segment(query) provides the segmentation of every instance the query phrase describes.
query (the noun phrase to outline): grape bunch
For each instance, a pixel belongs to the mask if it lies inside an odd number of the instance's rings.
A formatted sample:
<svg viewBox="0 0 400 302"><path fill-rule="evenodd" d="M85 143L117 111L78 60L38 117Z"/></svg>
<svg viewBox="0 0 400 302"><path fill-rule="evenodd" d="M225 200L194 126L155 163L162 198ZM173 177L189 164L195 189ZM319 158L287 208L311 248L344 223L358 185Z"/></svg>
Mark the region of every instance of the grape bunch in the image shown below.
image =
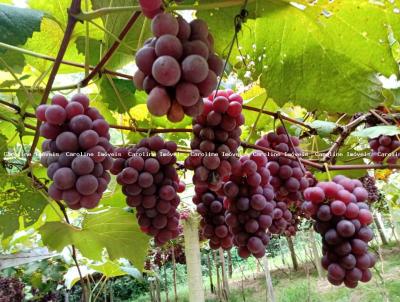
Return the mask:
<svg viewBox="0 0 400 302"><path fill-rule="evenodd" d="M217 77L221 75L223 67L223 62L213 51L213 38L204 20L196 19L189 23L180 16L176 17L167 13L160 13L153 18L151 27L154 37L146 41L144 47L137 51L135 59L138 69L133 78L136 88L145 90L148 95L147 106L150 113L155 116L166 116L172 122L178 122L182 120L185 114L192 117L198 116L203 111L203 102L202 98L207 96L217 87Z"/></svg>
<svg viewBox="0 0 400 302"><path fill-rule="evenodd" d="M367 174L366 175L360 178L360 180L362 183L364 188L367 190L368 194L368 202L371 203L378 201L380 197L378 189L376 185L376 183L375 178Z"/></svg>
<svg viewBox="0 0 400 302"><path fill-rule="evenodd" d="M267 158L261 151L255 151L250 156L244 155L232 167L232 174L229 180L223 186L224 196L224 205L227 210L226 215L226 223L234 237L233 243L238 247L238 253L240 257L246 258L252 255L260 259L265 253L265 249L270 239L267 230L272 224L275 205L273 188L269 185L270 175L268 168L266 168Z"/></svg>
<svg viewBox="0 0 400 302"><path fill-rule="evenodd" d="M40 135L47 139L42 144L41 162L47 169L47 175L53 182L47 191L54 200L64 200L70 209L86 208L90 209L97 206L110 180L110 176L107 171L111 168L113 162L110 153L114 149L110 143L109 126L97 109L89 106L89 98L83 94L75 94L70 102L62 95L53 96L51 105L40 105L36 110L36 117L43 122L40 128Z"/></svg>
<svg viewBox="0 0 400 302"><path fill-rule="evenodd" d="M197 207L197 211L202 217L200 223L202 235L207 239L209 239L210 248L214 249L218 249L221 247L226 250L229 250L233 244L233 237L226 223L225 210L222 197L218 197L215 193L206 188L195 187L196 194L193 198L193 202Z"/></svg>
<svg viewBox="0 0 400 302"><path fill-rule="evenodd" d="M241 131L240 126L244 124L244 115L241 113L243 100L240 95L236 94L231 90L215 92L204 100L204 110L200 116L193 120L193 129L194 137L191 143L192 150L190 155L185 161L185 167L194 171L193 182L196 186L204 186L206 183L211 190L216 191L221 188L223 182L229 178L232 164L237 161L237 150L240 145L240 139Z"/></svg>
<svg viewBox="0 0 400 302"><path fill-rule="evenodd" d="M186 257L184 247L182 244L179 244L175 245L169 249L168 257L168 261L171 261L172 263L172 259L173 255L171 249L173 248L174 250L175 262L181 264L186 264Z"/></svg>
<svg viewBox="0 0 400 302"><path fill-rule="evenodd" d="M123 193L127 196L126 201L129 206L136 208L136 215L142 231L155 237L155 243L159 246L178 236L180 232L179 225L179 214L177 211L180 199L176 192L180 192L184 189L184 185L179 180L177 172L174 166L176 162L176 158L174 154L177 150L177 146L175 142L169 141L165 142L160 136L151 136L153 137L142 139L136 146L129 148L118 148L114 150L116 158L112 167L111 173L117 176L117 181L122 187Z"/></svg>
<svg viewBox="0 0 400 302"><path fill-rule="evenodd" d="M314 179L310 177L296 159L291 159L280 156L272 152L267 154L269 162L268 162L267 166L272 176L270 182L276 192L276 200L289 203L298 201L302 199L302 191L314 183ZM271 132L256 141L256 145L272 149L287 154L295 154L299 157L301 157L302 150L298 147L300 143L298 138L294 136L289 136L283 126L276 128L276 132Z"/></svg>
<svg viewBox="0 0 400 302"><path fill-rule="evenodd" d="M284 234L287 236L294 236L296 233L298 224L300 223L300 219L302 216L299 210L300 209L299 205L300 201L292 202L289 208L288 203L281 201L276 202L276 206L273 211L272 217L273 219L272 224L269 228L269 232L273 234Z"/></svg>
<svg viewBox="0 0 400 302"><path fill-rule="evenodd" d="M356 287L359 281L364 282L368 282L372 276L370 269L374 266L376 260L373 254L368 252L368 242L372 240L373 236L373 231L367 226L373 222L373 217L368 206L365 202L368 197L368 193L359 180L353 180L341 175L335 177L331 182L320 182L314 187L307 188L304 192L305 201L302 207L315 218L314 229L322 235L323 251L322 265L328 272L328 281L334 285L339 285L343 283L347 287L352 288Z"/></svg>
<svg viewBox="0 0 400 302"><path fill-rule="evenodd" d="M24 284L19 280L15 278L9 277L0 277L0 302L16 302L23 301L24 297Z"/></svg>
<svg viewBox="0 0 400 302"><path fill-rule="evenodd" d="M396 164L400 157L400 142L397 136L392 136L382 135L377 138L371 139L369 142L370 148L372 149L371 156L371 160L376 163L381 163L385 161L389 164Z"/></svg>

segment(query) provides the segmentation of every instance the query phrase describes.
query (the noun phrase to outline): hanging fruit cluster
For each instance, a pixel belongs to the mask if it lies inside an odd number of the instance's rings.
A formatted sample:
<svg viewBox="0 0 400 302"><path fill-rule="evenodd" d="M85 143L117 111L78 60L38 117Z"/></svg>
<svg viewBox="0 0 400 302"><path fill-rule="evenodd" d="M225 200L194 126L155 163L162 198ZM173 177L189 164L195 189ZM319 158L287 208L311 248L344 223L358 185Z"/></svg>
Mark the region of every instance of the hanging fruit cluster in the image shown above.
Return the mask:
<svg viewBox="0 0 400 302"><path fill-rule="evenodd" d="M240 126L244 124L244 117L242 113L242 106L243 100L240 95L236 94L231 90L215 92L206 99L204 99L204 109L200 116L193 120L193 129L194 137L191 142L191 147L192 151L189 157L185 161L185 167L189 169L194 170L193 183L199 186L208 186L211 190L216 191L221 188L223 182L229 178L231 171L231 166L238 159L237 151L240 144L240 139L241 131Z"/></svg>
<svg viewBox="0 0 400 302"><path fill-rule="evenodd" d="M182 120L185 114L192 117L198 116L203 110L203 102L202 98L207 96L217 87L217 77L221 75L223 67L223 61L213 52L213 38L204 20L196 19L189 23L180 16L176 17L168 13L159 13L152 19L151 28L154 37L146 41L144 47L137 51L135 58L138 69L134 76L134 81L136 88L145 90L148 95L147 106L150 113L155 116L166 116L172 122L178 122Z"/></svg>
<svg viewBox="0 0 400 302"><path fill-rule="evenodd" d="M50 196L56 200L64 200L69 207L73 209L86 208L90 209L97 206L110 180L110 176L107 171L112 167L112 159L109 153L114 149L110 143L109 126L97 109L89 106L89 98L82 94L75 94L69 103L65 96L58 95L54 96L51 105L39 105L36 111L37 118L44 123L40 126L40 135L47 139L42 144L41 162L47 169L47 175L53 182L48 190Z"/></svg>
<svg viewBox="0 0 400 302"><path fill-rule="evenodd" d="M142 231L155 237L155 244L161 245L178 236L180 232L179 225L179 213L176 211L181 199L176 193L184 188L180 182L175 168L176 158L174 154L177 149L176 143L170 141L166 142L159 136L152 137L143 139L136 145L130 148L118 148L114 150L115 158L111 171L112 174L117 175L117 181L122 187L123 193L127 196L126 200L128 205L135 208L138 221Z"/></svg>
<svg viewBox="0 0 400 302"><path fill-rule="evenodd" d="M307 201L304 204L304 209L311 214L315 221L314 226L315 230L322 235L323 251L322 265L328 272L328 280L334 285L339 285L343 283L348 287L352 288L356 287L359 281L364 282L368 282L372 277L370 269L375 265L375 258L373 254L368 252L368 242L372 240L373 236L372 230L368 226L373 222L373 217L366 202L368 198L368 193L359 180L350 179L344 176L335 176L332 182L319 182L316 187L309 188L304 191L304 196Z"/></svg>

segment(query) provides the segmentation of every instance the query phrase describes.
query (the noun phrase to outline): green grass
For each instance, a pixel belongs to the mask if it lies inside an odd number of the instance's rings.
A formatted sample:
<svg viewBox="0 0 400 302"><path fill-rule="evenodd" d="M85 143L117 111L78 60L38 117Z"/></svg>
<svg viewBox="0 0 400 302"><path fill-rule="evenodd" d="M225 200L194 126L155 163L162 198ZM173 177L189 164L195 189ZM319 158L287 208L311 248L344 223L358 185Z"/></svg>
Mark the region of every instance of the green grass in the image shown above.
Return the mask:
<svg viewBox="0 0 400 302"><path fill-rule="evenodd" d="M368 284L360 283L356 289L348 289L342 286L338 287L331 285L325 280L318 280L316 273L310 265L310 274L307 276L304 265L299 272L293 272L289 270L276 270L272 272L272 277L275 295L277 302L382 302L386 301L393 302L400 302L400 249L392 244L384 248L383 253L383 274L382 271L382 262L378 261L375 267L377 269L373 273L373 278ZM246 302L257 302L266 301L266 292L264 275L261 272L253 275L254 267L253 270L246 272L246 278L243 282L244 291L241 290L241 273L235 273L230 281L231 294L230 292L229 302L243 302L243 294ZM178 294L180 302L188 302L188 289L186 284L178 284ZM218 302L219 300L209 292L208 278L204 278L204 283L207 287L206 292L206 302ZM147 295L135 300L135 302L146 302L150 301L149 296ZM170 301L173 301L172 287L169 292ZM162 293L162 301L165 301L165 293ZM270 259L274 261L279 261L276 259ZM379 278L380 274L384 279Z"/></svg>

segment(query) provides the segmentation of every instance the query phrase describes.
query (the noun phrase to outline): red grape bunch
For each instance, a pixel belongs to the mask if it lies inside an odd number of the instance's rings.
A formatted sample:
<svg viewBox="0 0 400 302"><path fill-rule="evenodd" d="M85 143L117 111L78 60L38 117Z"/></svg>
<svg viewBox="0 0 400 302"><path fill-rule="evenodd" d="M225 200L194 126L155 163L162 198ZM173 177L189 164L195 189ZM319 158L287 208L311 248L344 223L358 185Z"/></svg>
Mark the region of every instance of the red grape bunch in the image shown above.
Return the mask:
<svg viewBox="0 0 400 302"><path fill-rule="evenodd" d="M200 116L193 120L193 129L194 137L191 143L192 153L185 161L185 167L194 171L193 182L196 186L202 186L207 185L211 190L216 191L222 186L223 182L229 178L231 170L232 163L238 160L237 150L240 145L240 139L241 131L240 126L244 124L244 115L241 113L243 100L240 95L236 94L231 90L219 91L215 96L215 92L207 99L204 100L204 110Z"/></svg>
<svg viewBox="0 0 400 302"><path fill-rule="evenodd" d="M202 97L206 97L217 87L217 77L222 74L223 62L213 51L213 38L204 20L196 19L189 23L180 16L176 17L168 13L160 13L153 18L151 27L154 37L146 41L144 47L137 51L135 59L138 70L133 77L136 88L145 90L148 95L147 106L150 113L155 116L166 116L172 122L178 122L182 120L185 114L192 117L198 116L203 111L203 102Z"/></svg>
<svg viewBox="0 0 400 302"><path fill-rule="evenodd" d="M51 105L40 105L36 110L36 117L43 122L40 128L40 135L47 139L42 144L41 162L47 169L47 175L53 182L47 191L54 200L64 200L70 209L86 208L90 209L97 206L110 180L110 176L108 172L112 165L112 158L109 153L114 149L109 140L109 126L97 109L89 106L89 98L83 94L77 94L69 101L62 95L53 96Z"/></svg>
<svg viewBox="0 0 400 302"><path fill-rule="evenodd" d="M270 239L267 230L271 226L273 219L273 215L276 204L274 200L274 192L272 186L269 185L270 175L268 168L266 168L267 158L261 151L255 151L249 156L243 156L235 164L232 168L232 174L229 180L224 184L223 189L225 197L224 201L224 205L227 210L226 215L226 223L234 237L233 243L238 247L238 253L240 257L246 258L252 255L260 259L265 253L265 248Z"/></svg>
<svg viewBox="0 0 400 302"><path fill-rule="evenodd" d="M25 284L22 282L16 278L10 277L5 277L1 276L0 279L0 302L12 302L23 301L25 296L24 293Z"/></svg>
<svg viewBox="0 0 400 302"><path fill-rule="evenodd" d="M310 213L315 220L314 229L322 235L323 251L322 265L328 272L328 281L334 285L339 285L343 283L347 287L352 288L356 287L359 281L364 282L368 282L372 276L370 269L374 266L376 260L373 254L368 252L368 242L372 240L373 236L373 231L367 226L373 222L373 217L368 206L365 202L368 197L368 193L359 180L353 180L341 175L335 177L331 182L320 182L314 187L310 187L304 191L304 196L306 200L303 205L304 210Z"/></svg>
<svg viewBox="0 0 400 302"><path fill-rule="evenodd" d="M202 217L200 223L202 235L207 239L210 239L209 244L212 249L217 249L221 247L226 250L230 249L233 244L233 239L225 220L225 213L226 211L223 205L223 198L218 196L213 192L205 188L195 187L196 194L193 198L193 202L197 205L197 211Z"/></svg>
<svg viewBox="0 0 400 302"><path fill-rule="evenodd" d="M366 175L360 178L360 180L367 191L368 193L368 201L369 203L373 203L379 200L380 196L378 188L377 189L375 178L367 174Z"/></svg>
<svg viewBox="0 0 400 302"><path fill-rule="evenodd" d="M295 206L293 202L289 208L287 203L282 201L276 202L276 206L273 211L272 216L273 219L272 224L269 228L269 232L273 234L284 234L288 236L292 236L295 235L299 221L298 207L297 205L298 201Z"/></svg>
<svg viewBox="0 0 400 302"><path fill-rule="evenodd" d="M400 142L397 136L392 136L382 135L377 138L372 139L368 142L372 150L371 156L371 160L376 163L381 163L385 161L389 164L396 164L400 157Z"/></svg>
<svg viewBox="0 0 400 302"><path fill-rule="evenodd" d="M179 214L177 211L180 199L176 192L181 192L184 187L180 182L175 168L176 158L174 154L177 150L177 146L175 142L169 141L165 142L160 136L151 136L153 137L142 139L136 146L129 148L118 148L114 150L116 158L112 167L111 173L117 176L117 181L122 187L123 193L127 196L126 201L129 206L136 208L136 215L142 231L155 237L155 241L156 245L161 245L178 236L180 232L179 225Z"/></svg>
<svg viewBox="0 0 400 302"><path fill-rule="evenodd" d="M298 201L302 199L302 191L311 185L314 181L303 169L297 160L283 157L271 152L267 155L269 161L267 166L272 176L270 182L276 192L276 200L289 203ZM276 129L276 132L271 132L259 139L255 144L259 146L273 149L273 150L288 154L295 154L301 157L301 150L299 147L300 142L298 138L294 136L288 136L284 127L282 125Z"/></svg>

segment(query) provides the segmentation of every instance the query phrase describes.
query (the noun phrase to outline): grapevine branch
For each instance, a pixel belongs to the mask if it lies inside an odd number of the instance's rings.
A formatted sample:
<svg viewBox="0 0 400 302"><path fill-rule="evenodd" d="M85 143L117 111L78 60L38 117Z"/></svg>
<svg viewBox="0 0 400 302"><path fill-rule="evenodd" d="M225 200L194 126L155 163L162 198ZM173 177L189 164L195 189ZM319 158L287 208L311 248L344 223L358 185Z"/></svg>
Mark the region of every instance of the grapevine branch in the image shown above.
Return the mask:
<svg viewBox="0 0 400 302"><path fill-rule="evenodd" d="M3 48L16 51L24 54L42 59L49 61L55 62L56 58L42 54L27 50L0 42L0 48ZM128 79L133 79L133 76L114 71L107 69L103 69L102 72L110 75ZM62 64L79 68L85 68L85 65L80 63L73 62L65 60L61 60L61 64ZM96 67L94 66L89 66L89 69L92 70Z"/></svg>
<svg viewBox="0 0 400 302"><path fill-rule="evenodd" d="M295 149L292 139L288 132L284 122L281 114L278 111L278 116L284 129L286 135L288 139L290 146L292 152L300 166L304 174L306 171L306 169L304 167L304 166L300 160Z"/></svg>
<svg viewBox="0 0 400 302"><path fill-rule="evenodd" d="M340 134L329 150L324 156L323 161L326 162L331 162L335 159L337 151L339 150L341 146L354 129L363 122L365 121L365 120L369 115L370 114L365 114L354 120L347 125L343 127L342 126L342 130Z"/></svg>
<svg viewBox="0 0 400 302"><path fill-rule="evenodd" d="M186 132L191 133L193 129L189 128L139 128L132 126L113 125L109 125L110 127L111 128L123 130L127 130L135 132L140 132L153 134L158 133L171 133Z"/></svg>
<svg viewBox="0 0 400 302"><path fill-rule="evenodd" d="M121 41L124 39L140 15L140 11L138 11L133 14L124 27L118 37L119 40L116 40L105 54L101 60L92 70L81 82L81 86L84 87L88 85L91 79L93 79L98 73L102 71L102 69L106 63L107 63L119 46Z"/></svg>
<svg viewBox="0 0 400 302"><path fill-rule="evenodd" d="M104 16L110 14L127 12L140 11L140 6L123 6L119 7L110 7L102 8L89 12L82 12L78 14L74 15L74 17L80 20L84 21L96 19ZM229 1L225 1L213 3L197 5L184 5L172 6L173 10L205 10L218 9L242 5L243 0L231 0ZM249 3L255 2L255 0L248 0Z"/></svg>
<svg viewBox="0 0 400 302"><path fill-rule="evenodd" d="M345 170L358 170L379 169L400 169L400 164L378 164L368 165L364 164L354 165L325 165L308 160L299 158L303 165L311 167L321 171L326 172L327 170L331 171L338 170L336 171ZM262 151L266 153L274 154L278 156L288 158L296 161L296 157L290 154L285 153L281 152L268 148L242 142L241 145L243 147Z"/></svg>
<svg viewBox="0 0 400 302"><path fill-rule="evenodd" d="M258 112L260 112L264 114L269 115L277 119L280 117L284 120L285 120L293 124L296 124L308 129L310 135L311 134L316 134L316 130L307 124L295 119L282 115L277 112L274 112L266 110L261 110L258 108L246 105L243 105L242 108L246 110Z"/></svg>
<svg viewBox="0 0 400 302"><path fill-rule="evenodd" d="M71 37L77 21L72 15L81 12L81 0L72 0L71 6L68 11L68 21L67 25L61 45L53 66L45 89L40 104L45 104L48 98L56 76L58 72L62 60L66 52ZM39 138L41 121L37 120L36 130L34 138L31 147L30 151L27 157L26 163L24 168L28 168L32 159L33 154L37 145Z"/></svg>

